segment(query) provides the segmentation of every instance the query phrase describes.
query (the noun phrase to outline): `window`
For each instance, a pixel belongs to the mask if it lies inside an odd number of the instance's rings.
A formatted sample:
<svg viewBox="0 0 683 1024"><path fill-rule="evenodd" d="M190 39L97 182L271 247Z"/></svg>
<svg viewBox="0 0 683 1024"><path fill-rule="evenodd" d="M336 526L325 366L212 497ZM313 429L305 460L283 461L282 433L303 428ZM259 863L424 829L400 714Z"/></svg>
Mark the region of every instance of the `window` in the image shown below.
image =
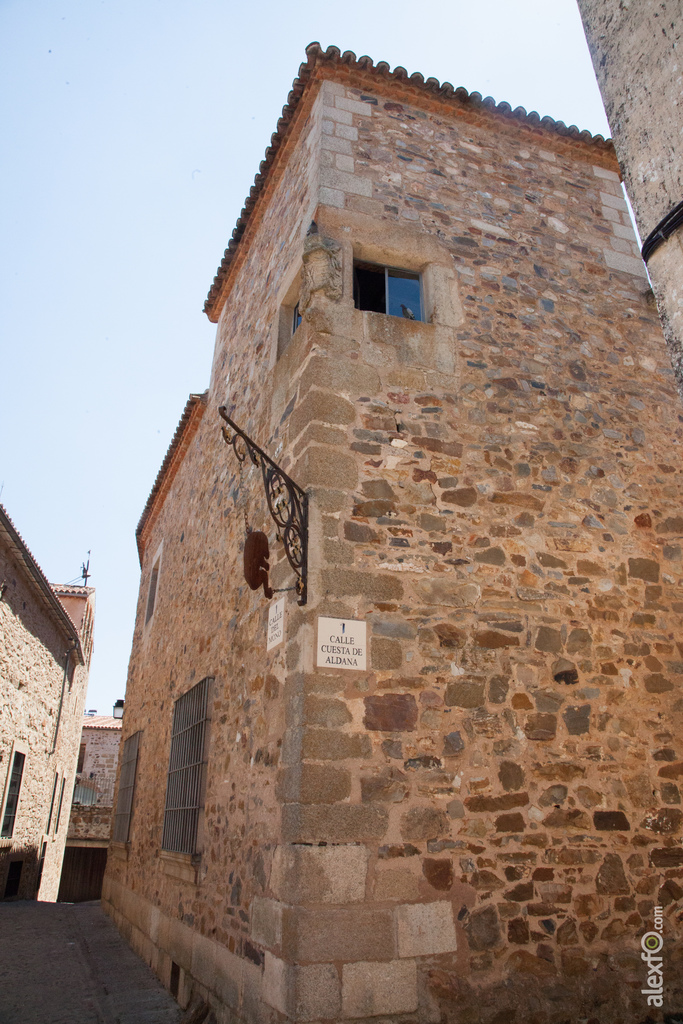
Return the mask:
<svg viewBox="0 0 683 1024"><path fill-rule="evenodd" d="M58 773L55 772L52 794L46 829L46 834L49 834L56 796L59 777Z"/></svg>
<svg viewBox="0 0 683 1024"><path fill-rule="evenodd" d="M0 835L1 838L12 838L16 818L25 760L25 754L15 750L12 766Z"/></svg>
<svg viewBox="0 0 683 1024"><path fill-rule="evenodd" d="M177 700L174 705L162 843L162 849L173 852L193 854L196 850L200 810L203 805L206 752L209 717L208 713L210 689L213 679L209 676Z"/></svg>
<svg viewBox="0 0 683 1024"><path fill-rule="evenodd" d="M145 621L145 625L148 624L154 612L159 572L160 564L160 556L157 556L154 564L152 570L149 587Z"/></svg>
<svg viewBox="0 0 683 1024"><path fill-rule="evenodd" d="M353 278L353 287L354 303L357 309L382 313L417 321L423 321L421 286L420 274L359 261L354 261Z"/></svg>
<svg viewBox="0 0 683 1024"><path fill-rule="evenodd" d="M141 733L138 731L127 739L123 746L117 806L114 820L113 833L113 839L120 842L127 842L129 838L130 826L140 737Z"/></svg>
<svg viewBox="0 0 683 1024"><path fill-rule="evenodd" d="M300 305L298 301L295 306L293 311L292 326L292 334L295 333L302 320L302 316L300 310Z"/></svg>
<svg viewBox="0 0 683 1024"><path fill-rule="evenodd" d="M65 776L62 779L60 790L60 794L55 824L54 834L56 835L59 828L61 814L64 794L65 784Z"/></svg>
<svg viewBox="0 0 683 1024"><path fill-rule="evenodd" d="M4 899L12 898L18 896L23 866L23 860L14 860L9 863L8 871L4 893Z"/></svg>
<svg viewBox="0 0 683 1024"><path fill-rule="evenodd" d="M86 743L81 743L79 749L79 753L77 765L77 774L80 774L83 770L84 763L86 750Z"/></svg>

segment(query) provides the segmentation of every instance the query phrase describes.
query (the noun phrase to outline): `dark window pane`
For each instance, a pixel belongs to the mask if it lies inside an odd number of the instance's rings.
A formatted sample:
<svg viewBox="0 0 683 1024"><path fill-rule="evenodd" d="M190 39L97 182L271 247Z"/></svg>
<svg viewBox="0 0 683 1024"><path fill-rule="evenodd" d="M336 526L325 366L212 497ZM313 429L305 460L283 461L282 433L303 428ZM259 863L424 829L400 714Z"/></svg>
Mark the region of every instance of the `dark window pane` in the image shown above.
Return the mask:
<svg viewBox="0 0 683 1024"><path fill-rule="evenodd" d="M8 793L3 820L1 833L0 834L2 838L12 838L17 811L25 758L25 754L19 752L15 752L13 762Z"/></svg>
<svg viewBox="0 0 683 1024"><path fill-rule="evenodd" d="M389 268L388 273L388 314L405 317L409 319L422 320L421 306L420 283L419 275ZM402 310L404 305L406 311Z"/></svg>
<svg viewBox="0 0 683 1024"><path fill-rule="evenodd" d="M294 309L293 314L293 318L292 333L295 333L302 320L302 316L300 312L299 303L297 303Z"/></svg>
<svg viewBox="0 0 683 1024"><path fill-rule="evenodd" d="M55 826L55 836L59 828L61 814L63 801L65 785L65 777L63 777L61 783L60 794L56 817Z"/></svg>
<svg viewBox="0 0 683 1024"><path fill-rule="evenodd" d="M370 264L354 264L354 303L357 309L382 313L386 313L386 298L385 271L384 267L376 267Z"/></svg>
<svg viewBox="0 0 683 1024"><path fill-rule="evenodd" d="M159 563L157 562L154 566L152 571L148 596L145 623L148 623L151 618L154 611L155 602L158 579L159 571Z"/></svg>
<svg viewBox="0 0 683 1024"><path fill-rule="evenodd" d="M11 898L18 895L23 865L23 860L11 861L9 865L4 895L5 899Z"/></svg>

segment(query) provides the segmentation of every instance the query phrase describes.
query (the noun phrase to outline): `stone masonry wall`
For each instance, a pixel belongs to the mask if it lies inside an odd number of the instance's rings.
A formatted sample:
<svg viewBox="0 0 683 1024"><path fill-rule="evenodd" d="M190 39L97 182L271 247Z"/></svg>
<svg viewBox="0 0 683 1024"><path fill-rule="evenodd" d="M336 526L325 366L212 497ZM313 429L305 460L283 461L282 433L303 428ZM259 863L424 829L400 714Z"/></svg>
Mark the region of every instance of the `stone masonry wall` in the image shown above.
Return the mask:
<svg viewBox="0 0 683 1024"><path fill-rule="evenodd" d="M18 896L25 899L35 898L38 878L38 862L44 842L45 858L38 898L47 901L56 900L65 843L88 676L87 667L77 666L71 673L66 686L55 752L51 753L55 726L64 676L65 655L69 642L26 581L23 566L18 564L13 553L0 544L0 579L8 584L0 601L0 791L4 793L15 747L26 754L16 822L11 841L0 839L0 898L4 894L9 862L24 859ZM49 833L47 828L56 772L58 776L57 794ZM59 827L55 832L57 808L64 780L64 792Z"/></svg>
<svg viewBox="0 0 683 1024"><path fill-rule="evenodd" d="M82 771L86 775L90 772L110 778L115 778L119 754L121 732L120 728L88 728L87 724L83 724L81 736L81 743L86 745Z"/></svg>
<svg viewBox="0 0 683 1024"><path fill-rule="evenodd" d="M677 1004L681 954L675 931L683 897L680 800L681 614L680 411L672 375L610 152L471 107L454 106L341 66L300 116L320 117L321 174L316 180L303 132L232 284L220 321L207 411L146 545L123 736L143 728L132 841L110 858L104 898L118 925L168 984L172 960L181 966L181 1002L198 994L212 1002L219 1022L382 1018L386 1022L639 1021L647 1014L639 936L652 927L655 904L664 907L669 1010ZM285 644L265 653L266 602L240 578L244 516L270 534L274 586L292 583L268 520L256 472L237 475L233 455L219 440L216 410L227 392L233 417L310 493L310 598L302 610L286 595ZM195 863L172 863L159 852L172 698L206 675L216 677L202 857ZM312 211L322 236L337 243L341 256L340 299L319 288L286 348L277 325ZM352 257L422 273L426 324L353 309ZM370 654L366 672L315 669L316 616L366 619ZM158 605L147 633L142 625L151 562L163 540Z"/></svg>
<svg viewBox="0 0 683 1024"><path fill-rule="evenodd" d="M654 230L661 220L681 202L683 194L683 162L681 158L681 135L683 131L680 54L683 43L679 2L675 0L641 0L636 4L627 4L613 0L577 0L594 67L628 194L632 204L642 242ZM679 229L652 253L648 266L680 393L683 394L683 245Z"/></svg>

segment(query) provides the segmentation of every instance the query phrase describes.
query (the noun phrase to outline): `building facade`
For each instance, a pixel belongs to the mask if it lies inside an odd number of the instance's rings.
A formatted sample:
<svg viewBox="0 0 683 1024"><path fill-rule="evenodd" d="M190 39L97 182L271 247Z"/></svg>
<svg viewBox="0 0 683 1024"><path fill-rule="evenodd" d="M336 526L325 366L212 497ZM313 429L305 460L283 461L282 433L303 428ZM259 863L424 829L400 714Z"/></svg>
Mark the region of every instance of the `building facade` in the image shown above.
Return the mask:
<svg viewBox="0 0 683 1024"><path fill-rule="evenodd" d="M222 1023L381 1019L385 1022L640 1021L649 1013L640 941L663 906L669 1007L681 998L675 925L683 890L680 731L683 665L680 485L683 420L665 344L630 224L612 144L538 115L312 43L206 302L217 337L208 393L191 396L137 529L142 575L127 690L117 814L102 900L118 926L182 1003L204 999ZM256 465L219 413L220 408L308 495L307 522L295 488ZM306 603L299 541L307 533Z"/></svg>
<svg viewBox="0 0 683 1024"><path fill-rule="evenodd" d="M0 506L0 747L0 898L57 900L88 677L94 620L94 592L93 588L50 585L4 509Z"/></svg>
<svg viewBox="0 0 683 1024"><path fill-rule="evenodd" d="M113 799L121 736L121 718L89 713L83 717L81 737L75 781L70 809L66 846L58 897L59 901L76 902L100 898L108 848L111 835Z"/></svg>
<svg viewBox="0 0 683 1024"><path fill-rule="evenodd" d="M683 28L679 0L641 0L637 3L624 3L617 0L577 0L625 184L643 243L660 227L662 237L652 240L644 251L680 393L683 394L683 242L680 231L683 220L683 123L681 50L683 46Z"/></svg>

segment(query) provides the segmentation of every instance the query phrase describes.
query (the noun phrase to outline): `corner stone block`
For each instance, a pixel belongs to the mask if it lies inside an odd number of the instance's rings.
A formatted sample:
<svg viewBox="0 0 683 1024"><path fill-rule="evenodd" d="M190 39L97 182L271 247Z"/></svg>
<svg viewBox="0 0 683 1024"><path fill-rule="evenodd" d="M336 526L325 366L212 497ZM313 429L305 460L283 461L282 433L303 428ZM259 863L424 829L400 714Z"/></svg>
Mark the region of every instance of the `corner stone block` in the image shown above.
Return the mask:
<svg viewBox="0 0 683 1024"><path fill-rule="evenodd" d="M299 907L286 908L283 917L283 945L293 960L320 963L329 963L335 961L353 961L360 956L365 960L390 961L396 958L395 928L391 910L379 910L365 906L354 906L343 908L321 908L311 909Z"/></svg>
<svg viewBox="0 0 683 1024"><path fill-rule="evenodd" d="M342 976L342 1018L362 1018L385 1014L410 1013L416 1011L418 1006L417 983L417 966L414 960L385 963L375 963L359 962L344 965Z"/></svg>
<svg viewBox="0 0 683 1024"><path fill-rule="evenodd" d="M287 1016L290 996L290 973L292 968L279 958L266 951L265 955L263 979L262 996L264 1001Z"/></svg>
<svg viewBox="0 0 683 1024"><path fill-rule="evenodd" d="M456 951L456 935L451 902L440 901L427 904L407 904L397 908L398 943L399 954L401 958L421 956Z"/></svg>
<svg viewBox="0 0 683 1024"><path fill-rule="evenodd" d="M338 1019L341 1000L339 975L335 966L331 964L314 964L294 968L295 976L294 1016L297 1021L317 1021L321 1019Z"/></svg>
<svg viewBox="0 0 683 1024"><path fill-rule="evenodd" d="M272 949L280 945L282 933L282 905L275 900L255 896L252 901L251 910L251 938L257 944Z"/></svg>
<svg viewBox="0 0 683 1024"><path fill-rule="evenodd" d="M378 839L385 835L388 825L388 811L384 808L369 804L361 805L345 804L323 805L305 805L293 803L284 805L282 811L282 833L284 840L294 843L347 843Z"/></svg>
<svg viewBox="0 0 683 1024"><path fill-rule="evenodd" d="M327 486L333 480L337 487L352 490L357 486L357 466L353 457L334 448L318 446L312 446L307 448L302 457L296 462L295 477L300 486Z"/></svg>
<svg viewBox="0 0 683 1024"><path fill-rule="evenodd" d="M271 889L277 898L290 903L304 902L345 904L364 900L369 852L365 846L355 845L341 845L322 847L292 845L277 847L274 854L271 882Z"/></svg>

